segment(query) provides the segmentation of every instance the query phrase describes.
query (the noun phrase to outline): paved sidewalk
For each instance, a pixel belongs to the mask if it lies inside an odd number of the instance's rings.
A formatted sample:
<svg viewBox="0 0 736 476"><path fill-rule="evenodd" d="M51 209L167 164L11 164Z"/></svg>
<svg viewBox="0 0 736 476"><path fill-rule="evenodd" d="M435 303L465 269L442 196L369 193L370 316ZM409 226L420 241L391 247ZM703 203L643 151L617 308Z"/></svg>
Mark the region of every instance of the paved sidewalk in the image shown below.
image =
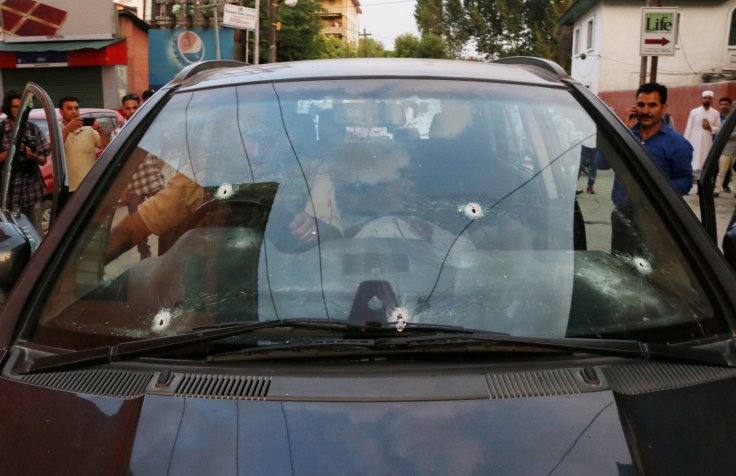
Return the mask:
<svg viewBox="0 0 736 476"><path fill-rule="evenodd" d="M718 235L718 246L721 247L722 239L729 222L736 206L736 199L733 194L724 192L719 197L714 199L716 208L716 220ZM694 185L692 193L684 197L685 201L689 204L691 208L697 217L700 218L699 197L694 193L695 187Z"/></svg>

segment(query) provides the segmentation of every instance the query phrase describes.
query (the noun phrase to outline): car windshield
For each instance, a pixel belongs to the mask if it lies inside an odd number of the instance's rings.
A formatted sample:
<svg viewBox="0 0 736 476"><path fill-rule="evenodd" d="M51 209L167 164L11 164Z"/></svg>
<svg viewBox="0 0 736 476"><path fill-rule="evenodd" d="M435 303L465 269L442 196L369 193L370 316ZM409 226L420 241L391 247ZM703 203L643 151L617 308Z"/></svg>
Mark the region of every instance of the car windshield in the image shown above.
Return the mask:
<svg viewBox="0 0 736 476"><path fill-rule="evenodd" d="M713 331L714 309L681 247L626 165L621 141L611 140L568 90L561 88L450 80L383 80L343 79L185 89L173 92L156 116L128 138L116 161L119 169L71 248L27 336L31 341L68 348L86 348L104 343L176 334L202 325L295 318L442 324L528 336L648 336L655 340L692 339ZM615 178L623 187L630 211L623 219L616 214L611 194ZM611 244L616 220L630 239L627 248ZM584 192L596 163L610 166L597 172L594 193Z"/></svg>

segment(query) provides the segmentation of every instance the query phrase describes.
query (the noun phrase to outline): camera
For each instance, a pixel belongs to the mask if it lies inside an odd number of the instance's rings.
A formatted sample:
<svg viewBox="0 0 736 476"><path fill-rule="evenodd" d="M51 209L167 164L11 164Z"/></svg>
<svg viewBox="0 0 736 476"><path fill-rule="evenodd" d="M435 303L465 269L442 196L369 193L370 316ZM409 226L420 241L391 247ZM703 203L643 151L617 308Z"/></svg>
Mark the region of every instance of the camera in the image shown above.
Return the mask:
<svg viewBox="0 0 736 476"><path fill-rule="evenodd" d="M25 144L26 149L32 151L30 152L35 154L37 146L36 140L32 137L28 137L21 143Z"/></svg>
<svg viewBox="0 0 736 476"><path fill-rule="evenodd" d="M35 154L37 147L37 143L35 138L31 136L23 138L20 145L25 145L25 149L19 155L18 169L21 173L26 174L34 173L38 169L38 165L36 161L28 158L28 151Z"/></svg>

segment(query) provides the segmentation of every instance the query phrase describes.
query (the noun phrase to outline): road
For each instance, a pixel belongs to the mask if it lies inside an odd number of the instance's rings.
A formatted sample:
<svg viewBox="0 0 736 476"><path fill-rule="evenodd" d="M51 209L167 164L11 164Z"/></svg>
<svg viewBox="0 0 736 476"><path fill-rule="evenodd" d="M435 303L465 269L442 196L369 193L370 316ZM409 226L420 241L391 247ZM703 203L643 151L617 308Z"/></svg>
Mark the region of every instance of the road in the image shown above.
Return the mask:
<svg viewBox="0 0 736 476"><path fill-rule="evenodd" d="M716 220L718 235L718 243L720 249L724 233L736 206L736 199L732 193L727 193L723 192L718 198L715 198L716 214ZM697 195L692 193L684 198L698 218L700 218L699 200Z"/></svg>
<svg viewBox="0 0 736 476"><path fill-rule="evenodd" d="M589 244L595 248L604 244L610 243L610 215L612 208L612 204L610 200L610 194L614 173L610 170L598 170L595 187L597 193L593 194L582 193L578 195L578 202L585 220ZM716 219L718 234L718 246L721 247L722 238L736 205L736 199L732 193L722 193L719 198L715 198L716 212ZM699 199L696 193L696 188L694 185L691 193L683 198L690 207L698 219L700 218ZM578 182L577 190L585 190L587 177L583 175Z"/></svg>

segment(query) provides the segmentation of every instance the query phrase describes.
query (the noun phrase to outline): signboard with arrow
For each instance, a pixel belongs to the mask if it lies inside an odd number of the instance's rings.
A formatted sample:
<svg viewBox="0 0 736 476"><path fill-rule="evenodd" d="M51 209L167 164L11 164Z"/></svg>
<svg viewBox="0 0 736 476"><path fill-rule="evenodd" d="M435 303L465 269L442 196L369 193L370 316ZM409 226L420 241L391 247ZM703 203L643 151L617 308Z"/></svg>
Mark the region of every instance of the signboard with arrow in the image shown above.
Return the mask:
<svg viewBox="0 0 736 476"><path fill-rule="evenodd" d="M640 55L645 56L655 56L674 55L677 35L678 19L678 9L667 7L645 7L641 9L642 11L642 25L641 36Z"/></svg>

